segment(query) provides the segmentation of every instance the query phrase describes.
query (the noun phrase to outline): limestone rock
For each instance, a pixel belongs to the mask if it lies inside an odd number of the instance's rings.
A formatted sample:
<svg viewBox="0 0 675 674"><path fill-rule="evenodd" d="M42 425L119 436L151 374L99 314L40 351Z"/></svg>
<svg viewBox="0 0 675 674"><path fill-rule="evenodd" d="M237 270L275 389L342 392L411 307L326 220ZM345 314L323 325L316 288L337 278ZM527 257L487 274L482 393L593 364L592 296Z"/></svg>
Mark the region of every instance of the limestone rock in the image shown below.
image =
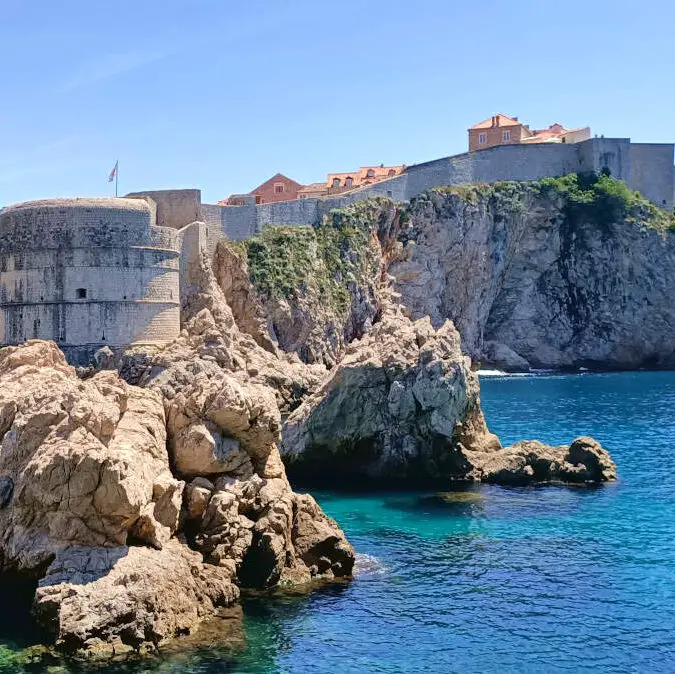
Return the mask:
<svg viewBox="0 0 675 674"><path fill-rule="evenodd" d="M487 363L501 370L509 372L528 372L530 368L529 362L503 343L493 341L488 341L484 343L482 353Z"/></svg>
<svg viewBox="0 0 675 674"><path fill-rule="evenodd" d="M348 212L330 211L315 228L283 228L282 241L264 231L253 240L258 261L267 249L288 259L302 257L307 270L295 288L278 293L251 283L251 269L241 245L225 241L218 242L213 271L240 328L269 350L279 349L283 352L297 354L303 362L333 367L340 360L348 343L367 334L381 313L380 278L387 253L386 247L397 217L397 211L390 199L379 199L353 205ZM339 300L329 290L335 284L340 287ZM324 238L332 243L327 250L321 244Z"/></svg>
<svg viewBox="0 0 675 674"><path fill-rule="evenodd" d="M471 442L478 446L499 446L497 439L488 432L479 408L478 381L470 366L470 361L461 353L459 335L449 321L436 332L427 318L412 322L400 313L388 312L369 334L349 345L345 356L317 393L310 397L286 420L283 433L283 455L295 475L316 480L351 478L417 481L464 475L468 466L458 447L465 420L473 422Z"/></svg>
<svg viewBox="0 0 675 674"><path fill-rule="evenodd" d="M477 380L459 346L459 335L450 322L435 331L427 318L413 322L399 314L388 313L366 338L351 344L344 359L320 389L286 420L283 432L283 451L290 470L301 480L337 484L378 479L384 483L435 484L456 481L480 481L504 483L563 482L574 483L611 481L616 479L616 468L607 451L591 438L579 438L569 446L552 447L536 441L525 441L503 449L496 437L488 431L480 406Z"/></svg>
<svg viewBox="0 0 675 674"><path fill-rule="evenodd" d="M177 473L191 481L186 490L186 512L185 531L191 546L202 553L207 563L232 571L243 586L264 588L287 582L306 582L315 577L349 576L354 562L354 552L335 522L326 517L316 505L312 508L290 488L278 450L281 427L281 409L288 399L280 391L311 368L263 349L251 337L240 332L205 257L192 282L202 291L192 296L185 314L187 319L181 336L167 347L143 355L137 349L128 356L145 364L145 370L138 374L138 384L161 394L166 412L169 451ZM295 550L296 531L304 531L302 549L311 548L306 539L321 549L322 563ZM310 520L316 521L316 530L310 535Z"/></svg>
<svg viewBox="0 0 675 674"><path fill-rule="evenodd" d="M525 370L525 363L534 368L610 368L671 367L675 362L675 277L668 272L675 266L675 233L652 228L639 212L613 222L599 222L590 218L572 222L566 217L564 198L544 195L529 183L506 183L454 191L432 190L412 200L404 225L396 235L399 247L387 270L396 278L395 287L413 319L428 316L437 328L449 317L460 332L465 351L481 363L511 370Z"/></svg>
<svg viewBox="0 0 675 674"><path fill-rule="evenodd" d="M59 551L40 583L36 593L33 610L39 622L53 634L57 647L70 652L83 652L100 656L120 654L132 649L153 648L178 635L192 633L204 619L213 615L216 608L232 605L240 594L226 570L203 564L200 556L174 539L159 551L144 547L94 548L75 546Z"/></svg>
<svg viewBox="0 0 675 674"><path fill-rule="evenodd" d="M467 453L473 466L471 474L474 479L505 484L521 484L551 482L578 483L596 483L616 481L616 467L609 454L595 439L587 437L579 437L569 446L550 446L538 441L523 441L495 452L481 453Z"/></svg>
<svg viewBox="0 0 675 674"><path fill-rule="evenodd" d="M163 406L159 395L129 386L113 372L103 372L81 382L54 343L34 341L19 347L7 347L0 352L0 475L4 485L5 507L0 510L0 544L2 568L26 572L37 571L61 548L76 545L113 547L126 544L131 535L158 547L177 529L183 483L174 479L170 471L165 443L166 434Z"/></svg>

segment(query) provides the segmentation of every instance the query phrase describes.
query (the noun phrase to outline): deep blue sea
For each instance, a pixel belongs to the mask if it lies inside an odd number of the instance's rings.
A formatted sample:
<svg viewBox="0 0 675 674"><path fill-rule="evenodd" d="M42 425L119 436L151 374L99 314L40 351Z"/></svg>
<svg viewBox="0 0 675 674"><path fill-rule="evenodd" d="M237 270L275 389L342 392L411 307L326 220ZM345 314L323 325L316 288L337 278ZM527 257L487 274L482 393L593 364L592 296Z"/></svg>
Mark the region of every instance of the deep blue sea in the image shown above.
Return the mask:
<svg viewBox="0 0 675 674"><path fill-rule="evenodd" d="M534 437L554 444L565 443L582 434L592 434L610 450L618 466L620 482L595 488L573 487L506 488L480 485L446 503L423 493L384 493L362 496L317 493L321 505L340 523L360 555L358 576L352 583L330 586L305 597L250 598L245 601L245 646L237 650L217 649L129 667L115 666L104 671L349 673L354 672L675 672L675 373L635 373L495 378L482 379L482 400L489 426L506 443Z"/></svg>

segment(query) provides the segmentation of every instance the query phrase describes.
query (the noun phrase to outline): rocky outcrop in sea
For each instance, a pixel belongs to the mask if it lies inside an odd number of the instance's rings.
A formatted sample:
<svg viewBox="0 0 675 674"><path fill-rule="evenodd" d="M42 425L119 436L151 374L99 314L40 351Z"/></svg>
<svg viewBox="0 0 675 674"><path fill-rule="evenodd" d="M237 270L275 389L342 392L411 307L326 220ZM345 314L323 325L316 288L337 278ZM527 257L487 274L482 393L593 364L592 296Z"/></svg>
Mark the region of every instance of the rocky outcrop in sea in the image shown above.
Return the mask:
<svg viewBox="0 0 675 674"><path fill-rule="evenodd" d="M343 359L314 394L310 395L284 422L282 453L291 476L304 484L368 488L376 485L412 487L446 486L452 482L491 482L511 484L608 482L616 479L616 468L607 451L591 438L579 438L569 446L552 447L536 441L527 441L503 448L498 438L488 430L480 405L478 377L470 368L470 359L461 352L459 333L449 321L435 331L428 318L414 320L390 308L368 334L350 344Z"/></svg>

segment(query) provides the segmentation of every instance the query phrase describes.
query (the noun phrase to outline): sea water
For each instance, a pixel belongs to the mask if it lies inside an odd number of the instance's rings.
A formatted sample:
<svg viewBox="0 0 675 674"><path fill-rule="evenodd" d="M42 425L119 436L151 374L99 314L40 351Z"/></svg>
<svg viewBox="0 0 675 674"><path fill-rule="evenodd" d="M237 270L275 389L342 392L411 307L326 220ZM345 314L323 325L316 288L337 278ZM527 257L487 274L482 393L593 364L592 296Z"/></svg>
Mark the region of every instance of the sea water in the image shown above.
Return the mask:
<svg viewBox="0 0 675 674"><path fill-rule="evenodd" d="M506 443L533 437L553 444L568 443L578 435L593 435L609 449L618 466L619 483L595 487L512 487L480 486L441 498L429 493L315 494L325 510L338 520L359 554L355 581L330 585L307 596L245 598L244 648L210 649L157 662L107 667L104 671L219 672L392 672L675 672L675 373L630 373L483 379L482 400L489 427Z"/></svg>

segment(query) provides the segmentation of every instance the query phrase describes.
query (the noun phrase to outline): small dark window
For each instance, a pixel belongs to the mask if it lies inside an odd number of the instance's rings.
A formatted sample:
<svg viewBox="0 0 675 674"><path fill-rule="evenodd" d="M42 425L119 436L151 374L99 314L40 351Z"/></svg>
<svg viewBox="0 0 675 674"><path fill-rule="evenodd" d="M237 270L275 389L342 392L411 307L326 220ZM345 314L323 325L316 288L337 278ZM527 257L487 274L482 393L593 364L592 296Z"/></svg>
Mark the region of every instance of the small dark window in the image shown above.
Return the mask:
<svg viewBox="0 0 675 674"><path fill-rule="evenodd" d="M345 187L352 187L353 185L353 178L351 177L347 177L345 180Z"/></svg>
<svg viewBox="0 0 675 674"><path fill-rule="evenodd" d="M367 177L370 178L375 177L375 173L374 169L369 169L367 172Z"/></svg>
<svg viewBox="0 0 675 674"><path fill-rule="evenodd" d="M332 187L335 188L339 188L340 186L340 179L338 178L334 178L333 180Z"/></svg>
<svg viewBox="0 0 675 674"><path fill-rule="evenodd" d="M76 295L77 299L86 299L87 295L87 290L84 288L78 288L76 291Z"/></svg>

